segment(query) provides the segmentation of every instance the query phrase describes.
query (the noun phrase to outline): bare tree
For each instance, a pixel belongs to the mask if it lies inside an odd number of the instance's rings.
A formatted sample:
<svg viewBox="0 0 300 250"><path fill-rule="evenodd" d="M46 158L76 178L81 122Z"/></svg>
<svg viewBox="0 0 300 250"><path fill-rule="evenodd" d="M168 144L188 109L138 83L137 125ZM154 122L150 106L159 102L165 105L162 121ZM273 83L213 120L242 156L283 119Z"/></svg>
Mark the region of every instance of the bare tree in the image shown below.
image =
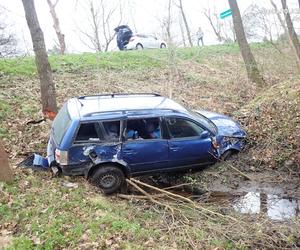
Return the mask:
<svg viewBox="0 0 300 250"><path fill-rule="evenodd" d="M251 39L252 38L256 39L263 40L269 43L276 49L281 53L283 53L276 41L273 40L274 35L273 33L276 29L273 27L277 27L278 22L274 21L273 20L270 16L269 14L269 10L263 7L261 7L255 4L251 4L246 10L243 15L244 28L246 35L246 37Z"/></svg>
<svg viewBox="0 0 300 250"><path fill-rule="evenodd" d="M221 22L216 12L211 13L211 10L208 6L208 8L203 10L203 13L209 22L209 23L213 30L215 35L216 35L218 41L221 42L226 39L222 36L222 27Z"/></svg>
<svg viewBox="0 0 300 250"><path fill-rule="evenodd" d="M278 19L281 25L281 26L285 33L286 34L288 33L287 28L283 19L281 16L277 6L274 2L273 0L270 0L271 5L272 5Z"/></svg>
<svg viewBox="0 0 300 250"><path fill-rule="evenodd" d="M0 23L0 57L7 57L12 56L18 53L17 48L17 40L14 34L9 31L9 27L5 20L6 18L4 8L3 9L0 5L0 18L1 16Z"/></svg>
<svg viewBox="0 0 300 250"><path fill-rule="evenodd" d="M179 24L182 40L183 46L186 47L186 41L184 29L182 21L182 18L179 18Z"/></svg>
<svg viewBox="0 0 300 250"><path fill-rule="evenodd" d="M121 0L118 5L113 6L110 1L104 0L100 0L96 2L92 0L89 0L88 5L88 12L89 28L84 29L79 27L81 33L88 41L83 40L84 43L91 49L95 50L96 52L107 51L116 34L113 30L113 28L120 25L123 19L123 6Z"/></svg>
<svg viewBox="0 0 300 250"><path fill-rule="evenodd" d="M193 45L191 35L190 29L188 24L184 9L183 10L182 0L179 0L179 5L176 6L180 9L180 10L182 17L185 27L189 43L192 48Z"/></svg>
<svg viewBox="0 0 300 250"><path fill-rule="evenodd" d="M296 58L298 68L300 71L300 46L297 34L296 33L293 24L286 1L287 0L281 0L282 6L282 7L284 11L285 20L287 25L288 36L291 44L294 50Z"/></svg>
<svg viewBox="0 0 300 250"><path fill-rule="evenodd" d="M246 68L248 77L251 81L256 83L257 85L261 87L264 85L264 81L259 71L254 57L252 53L249 45L247 41L240 12L239 8L237 4L236 0L228 0L231 10L232 10L233 20L234 27L237 39L240 49Z"/></svg>
<svg viewBox="0 0 300 250"><path fill-rule="evenodd" d="M171 14L172 0L169 0L168 2L167 11L168 9L167 13L168 13L166 18L164 18L163 23L164 26L166 31L167 36L167 40L170 45L172 42L171 30L172 18Z"/></svg>
<svg viewBox="0 0 300 250"><path fill-rule="evenodd" d="M209 3L208 6L209 7L205 8L204 8L202 12L207 19L216 37L219 42L233 42L237 39L235 39L235 34L232 21L230 18L221 20L219 17L219 14L216 9L215 5L214 4L212 9Z"/></svg>
<svg viewBox="0 0 300 250"><path fill-rule="evenodd" d="M55 90L55 86L53 81L51 68L49 63L44 40L44 36L39 24L34 4L34 0L22 0L26 18L27 22L31 35L37 68L40 80L41 94L42 109L44 117L47 118L53 119L57 112L57 107Z"/></svg>
<svg viewBox="0 0 300 250"><path fill-rule="evenodd" d="M50 11L53 21L53 26L55 30L58 40L60 47L60 53L63 55L65 53L66 47L65 40L65 36L62 32L60 26L59 20L57 16L56 11L55 9L59 1L60 0L56 0L53 4L51 0L47 0L48 6L49 4Z"/></svg>
<svg viewBox="0 0 300 250"><path fill-rule="evenodd" d="M102 26L103 34L105 41L104 47L104 51L107 51L110 44L114 38L115 38L116 34L114 31L113 33L110 25L111 21L111 20L114 14L118 8L117 6L110 8L108 8L104 5L106 5L104 0L100 0L100 4L102 12L101 11L102 17ZM120 1L119 10L119 20L116 26L119 26L121 23L123 18L123 14L122 9L123 7Z"/></svg>

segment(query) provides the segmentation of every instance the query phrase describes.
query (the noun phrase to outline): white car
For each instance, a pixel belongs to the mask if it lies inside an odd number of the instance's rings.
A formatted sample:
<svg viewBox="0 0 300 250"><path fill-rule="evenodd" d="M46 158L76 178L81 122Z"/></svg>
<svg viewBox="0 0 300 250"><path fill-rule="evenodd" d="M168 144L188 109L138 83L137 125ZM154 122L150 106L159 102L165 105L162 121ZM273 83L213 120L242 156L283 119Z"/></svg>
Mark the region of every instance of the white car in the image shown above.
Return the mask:
<svg viewBox="0 0 300 250"><path fill-rule="evenodd" d="M155 36L150 35L138 34L134 34L130 39L128 44L124 47L129 50L135 49L139 50L149 48L166 48L167 46L165 41L157 39Z"/></svg>

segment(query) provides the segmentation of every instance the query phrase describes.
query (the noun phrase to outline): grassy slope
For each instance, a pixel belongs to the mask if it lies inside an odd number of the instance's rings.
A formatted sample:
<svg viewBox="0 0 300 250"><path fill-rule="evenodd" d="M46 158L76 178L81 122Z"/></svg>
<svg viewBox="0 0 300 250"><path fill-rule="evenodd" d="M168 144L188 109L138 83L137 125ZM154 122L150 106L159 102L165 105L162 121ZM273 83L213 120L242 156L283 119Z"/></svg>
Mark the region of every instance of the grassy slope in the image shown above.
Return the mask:
<svg viewBox="0 0 300 250"><path fill-rule="evenodd" d="M285 57L267 45L255 44L253 48L268 84L264 90L259 90L245 78L244 68L236 45L212 46L201 49L181 49L176 52L176 75L172 74L175 70L168 67L168 50L118 52L96 55L92 54L57 56L50 57L57 89L59 105L69 97L92 93L140 91L168 94L168 83L173 89L173 98L191 107L201 107L239 117L247 129L251 140L251 148L245 153L244 158L262 168L259 156L268 154L269 160L264 160L265 166L284 166L284 162L291 159L297 163L297 159L294 154L299 144L295 139L296 133L291 133L293 127L299 126L299 111L299 80L294 74L293 62L289 56ZM199 212L180 207L181 213L172 214L163 208L139 201L126 202L115 197L107 198L101 195L81 178L54 178L44 173L30 173L15 169L16 177L13 184L0 186L0 244L3 239L1 235L7 235L12 243L11 248L23 249L38 248L73 248L78 245L82 248L159 248L163 249L176 248L190 248L194 245L206 248L224 247L229 249L267 246L285 246L294 244L300 224L288 225L277 225L264 219L253 221L251 217L238 215L230 211L231 215L247 224L237 224L227 218L218 217L209 219ZM50 124L45 123L27 126L26 121L40 118L39 87L35 71L33 58L0 60L0 136L9 152L12 166L30 152L44 152ZM65 180L79 182L79 188L70 190L61 184ZM268 134L276 135L276 142L265 140ZM207 208L218 211L220 207L201 204ZM280 159L273 161L278 152L282 152ZM270 234L276 234L276 240L270 239ZM272 151L268 146L272 142ZM286 148L286 144L293 145Z"/></svg>

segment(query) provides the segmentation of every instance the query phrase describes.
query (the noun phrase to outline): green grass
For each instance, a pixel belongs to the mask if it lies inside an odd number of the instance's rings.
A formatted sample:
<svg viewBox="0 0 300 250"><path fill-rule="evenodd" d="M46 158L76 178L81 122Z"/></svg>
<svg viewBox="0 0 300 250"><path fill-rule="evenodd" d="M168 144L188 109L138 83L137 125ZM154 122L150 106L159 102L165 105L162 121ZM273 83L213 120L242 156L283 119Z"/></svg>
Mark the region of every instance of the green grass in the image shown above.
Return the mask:
<svg viewBox="0 0 300 250"><path fill-rule="evenodd" d="M59 73L69 72L74 73L89 70L98 70L125 71L147 70L153 68L158 68L166 66L167 64L169 50L153 49L154 50L134 51L121 51L101 53L68 54L63 56L59 55L53 55L49 56L51 67L54 72ZM176 56L181 60L194 60L195 62L202 63L204 58L210 58L213 54L214 56L239 53L239 47L235 44L227 44L223 45L215 45L202 47L184 48L180 48L176 49ZM0 59L0 73L15 75L24 75L31 76L37 74L34 57L19 57L21 58L4 59ZM269 44L251 44L254 49L270 47Z"/></svg>

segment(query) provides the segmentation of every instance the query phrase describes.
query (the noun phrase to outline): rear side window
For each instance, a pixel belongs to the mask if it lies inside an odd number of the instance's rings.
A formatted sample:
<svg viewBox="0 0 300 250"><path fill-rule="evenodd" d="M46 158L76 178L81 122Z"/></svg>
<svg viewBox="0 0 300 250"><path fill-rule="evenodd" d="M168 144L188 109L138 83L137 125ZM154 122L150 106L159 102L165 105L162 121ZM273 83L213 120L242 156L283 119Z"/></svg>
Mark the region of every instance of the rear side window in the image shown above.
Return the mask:
<svg viewBox="0 0 300 250"><path fill-rule="evenodd" d="M82 123L80 126L75 139L75 143L90 142L115 142L119 140L120 134L120 121L109 121L107 122L98 122Z"/></svg>
<svg viewBox="0 0 300 250"><path fill-rule="evenodd" d="M170 133L171 138L178 138L193 137L200 136L204 129L197 124L188 120L183 119L179 118L168 118L166 119L168 128Z"/></svg>
<svg viewBox="0 0 300 250"><path fill-rule="evenodd" d="M81 142L92 141L90 142L97 141L95 142L100 141L100 139L97 130L99 130L99 126L98 123L85 123L81 124L76 137L75 142Z"/></svg>
<svg viewBox="0 0 300 250"><path fill-rule="evenodd" d="M67 103L66 102L56 116L53 122L52 129L52 133L55 141L58 146L61 142L65 133L70 126L71 124L71 119L69 115L67 107Z"/></svg>

